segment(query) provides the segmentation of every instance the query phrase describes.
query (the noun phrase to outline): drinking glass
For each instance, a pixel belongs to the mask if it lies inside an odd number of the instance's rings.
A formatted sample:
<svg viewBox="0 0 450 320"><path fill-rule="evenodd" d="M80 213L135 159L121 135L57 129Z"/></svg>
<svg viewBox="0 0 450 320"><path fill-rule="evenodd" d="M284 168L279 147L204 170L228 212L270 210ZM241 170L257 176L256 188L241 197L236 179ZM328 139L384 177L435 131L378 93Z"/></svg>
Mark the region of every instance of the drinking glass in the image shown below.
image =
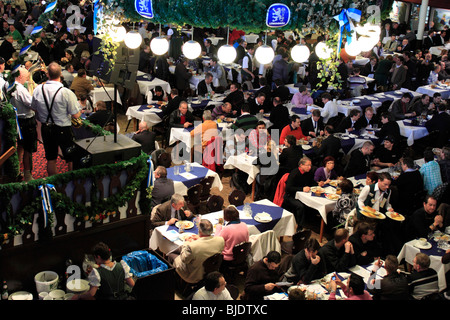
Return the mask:
<svg viewBox="0 0 450 320"><path fill-rule="evenodd" d="M181 169L177 166L175 166L174 169L174 173L175 175L179 175L179 169Z"/></svg>

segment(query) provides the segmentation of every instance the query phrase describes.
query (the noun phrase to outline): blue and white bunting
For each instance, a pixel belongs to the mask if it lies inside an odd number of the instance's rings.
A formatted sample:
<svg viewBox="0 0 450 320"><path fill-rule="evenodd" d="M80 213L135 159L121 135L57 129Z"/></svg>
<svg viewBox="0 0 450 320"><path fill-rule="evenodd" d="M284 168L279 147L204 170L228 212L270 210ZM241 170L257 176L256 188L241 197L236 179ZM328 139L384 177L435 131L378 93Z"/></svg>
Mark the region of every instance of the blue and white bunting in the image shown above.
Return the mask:
<svg viewBox="0 0 450 320"><path fill-rule="evenodd" d="M47 184L39 186L39 189L41 193L43 210L44 220L43 218L44 224L44 228L46 228L48 224L48 218L49 214L53 213L53 209L51 199L50 192L48 191L53 190L57 191L56 190L52 184Z"/></svg>
<svg viewBox="0 0 450 320"><path fill-rule="evenodd" d="M15 114L16 120L17 130L19 137L20 140L24 139L23 138L19 124L18 117L17 108L15 107L13 107Z"/></svg>
<svg viewBox="0 0 450 320"><path fill-rule="evenodd" d="M342 34L345 28L348 32L352 32L355 28L352 21L353 20L357 22L360 22L362 14L360 10L353 8L349 8L347 9L342 9L342 10L339 15L334 16L333 18L339 22L340 28L340 32L338 44L338 51L337 53L339 54L341 46L342 38ZM350 44L352 40L352 37L347 37L347 42Z"/></svg>
<svg viewBox="0 0 450 320"><path fill-rule="evenodd" d="M44 14L45 14L51 11L56 8L57 2L56 0L55 2L53 2L49 4L48 5L43 13Z"/></svg>
<svg viewBox="0 0 450 320"><path fill-rule="evenodd" d="M42 31L43 29L43 27L41 26L37 26L35 27L34 27L30 34L31 35L36 34Z"/></svg>
<svg viewBox="0 0 450 320"><path fill-rule="evenodd" d="M150 158L146 161L149 163L149 170L147 182L147 188L149 187L153 187L154 185L154 170L153 163L151 159L151 156L148 157Z"/></svg>

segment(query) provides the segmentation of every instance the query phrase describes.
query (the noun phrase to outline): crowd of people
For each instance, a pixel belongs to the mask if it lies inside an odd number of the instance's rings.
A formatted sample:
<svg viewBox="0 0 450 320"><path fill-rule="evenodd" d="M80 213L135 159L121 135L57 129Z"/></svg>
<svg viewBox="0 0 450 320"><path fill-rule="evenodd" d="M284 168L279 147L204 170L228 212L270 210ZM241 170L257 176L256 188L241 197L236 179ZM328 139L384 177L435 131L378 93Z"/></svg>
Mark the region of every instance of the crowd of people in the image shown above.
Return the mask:
<svg viewBox="0 0 450 320"><path fill-rule="evenodd" d="M162 56L153 55L149 45L152 37L160 36L153 23L141 23L139 30L144 40L140 50L139 70L171 83L172 92L165 92L159 87L152 91L151 101L168 101L163 108L163 125L169 128L193 128L195 120L203 120L203 126L192 131L192 135L202 135L202 151L218 131L216 120L233 119L232 129L238 132L229 147L236 150L241 144L250 155L274 154L273 146L283 146L276 172L258 178L258 197L273 199L279 182L284 181L283 207L294 214L298 232L305 228L312 209L296 198L297 191L309 192L313 186L322 186L338 178L341 192L335 208L329 215L330 240L323 246L311 238L280 274L282 256L277 252L268 252L263 259L254 263L247 272L243 299L260 299L281 289L276 283L281 279L305 284L328 273L345 271L357 264L363 265L376 261L376 267L380 267L382 256L388 274L375 289L366 291L357 275L352 275L346 287L338 280L331 280L331 292L335 293L337 284L346 290L349 299L368 299L372 296L384 299L420 299L438 292L437 276L426 254L417 254L410 276L397 272L399 262L395 258L403 244L410 239L424 237L437 230L444 231L449 224L450 174L450 119L448 102L437 93L432 97L425 95L416 100L407 92L389 109L375 113L371 106L362 111L352 110L346 118L339 115L334 99L360 96L365 94L406 88L414 91L420 86L450 80L450 63L446 48L438 55L430 53L431 46L442 46L449 43L448 26L437 32L430 28L422 41L416 40L414 32L394 22L384 21L379 45L362 55L370 60L362 67L355 66L353 58L342 49L338 69L342 80L341 87L328 92L318 77L317 63L319 59L314 51L314 43L309 36L297 41L311 48L308 63L303 66L292 61L289 50L297 43L293 36L286 38L282 32L274 34L276 56L270 65L260 65L254 56L255 51L263 42L261 37L255 44L248 43L241 36L229 38L238 53L235 62L240 68L232 70L233 80L228 80L224 67L218 62L217 49L207 37L211 35L227 35L222 27L218 30L195 28L193 37L202 43L202 55L211 58L206 66L201 59L188 60L181 55L181 45L188 37L171 24L161 32L170 40L169 52ZM19 124L23 137L18 143L25 181L31 180L31 156L37 149L36 121L40 122L49 175L56 174L56 158L60 147L66 161L70 162L71 156L68 151L73 141L71 118L92 113L87 119L104 127L110 116L103 100L93 106L88 96L94 87L85 77L94 75L90 67L95 40L92 31L92 5L81 6L83 34L79 30L67 31L65 9L60 7L55 11L53 24L49 24L33 42L31 49L37 52L46 66L31 75L37 86L31 94L24 85L30 78L31 61L24 62L15 80L16 89L10 102L18 109ZM217 227L214 236L212 223L204 218L198 222L199 234L169 256L181 280L189 284L197 283L204 278L202 263L213 254L222 252L225 262L232 260L232 247L249 239L248 229L234 206L224 208L224 221ZM39 4L20 8L0 3L3 42L0 48L0 73L11 67L17 57L14 43L20 43L43 10ZM187 209L184 197L176 193L164 166L157 166L152 197L152 228L195 217L196 213ZM205 276L205 286L194 295L193 299L231 299L226 287L226 269ZM430 135L407 147L396 120L419 116L429 116L426 127ZM381 127L375 133L379 142L368 141L348 155L341 153L341 141L334 134L376 127ZM195 95L213 95L226 92L223 104L199 115L189 111L187 99ZM367 205L382 213L397 211L406 217L405 224L375 223L362 215L359 210ZM134 139L147 147L155 140L146 123L142 122ZM301 120L299 116L289 114L287 102L301 108L317 105L308 119ZM366 185L356 197L350 177L366 175ZM192 70L205 71L205 77L194 91L189 85ZM101 264L113 269L116 264L110 261L104 245L96 254ZM236 188L245 188L247 173L237 171ZM315 139L308 157L299 144ZM344 227L353 208L357 211L351 223L352 234ZM398 177L386 172L375 172L386 168L395 168L401 172ZM93 275L92 286L99 287L100 281L98 272ZM120 276L132 285L126 266ZM290 94L287 83L298 87L298 93ZM173 76L169 70L169 56L176 66ZM271 127L261 120L263 114L269 114ZM422 158L425 162L419 170L413 161ZM91 298L97 291L92 289L84 298ZM363 76L376 79L369 84ZM305 67L306 72L301 75L299 67ZM385 44L381 41L386 37L392 37ZM150 154L155 146L143 151ZM316 43L329 36L323 34Z"/></svg>

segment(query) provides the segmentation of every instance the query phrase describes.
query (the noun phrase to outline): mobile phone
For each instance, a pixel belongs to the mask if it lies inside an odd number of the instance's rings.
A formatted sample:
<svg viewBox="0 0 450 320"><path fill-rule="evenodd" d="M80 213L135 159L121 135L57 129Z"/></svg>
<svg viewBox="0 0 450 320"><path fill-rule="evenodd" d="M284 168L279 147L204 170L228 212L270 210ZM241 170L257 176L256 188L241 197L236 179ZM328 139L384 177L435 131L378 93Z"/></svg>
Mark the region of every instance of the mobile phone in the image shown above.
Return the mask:
<svg viewBox="0 0 450 320"><path fill-rule="evenodd" d="M331 279L332 280L336 280L336 276L333 275Z"/></svg>

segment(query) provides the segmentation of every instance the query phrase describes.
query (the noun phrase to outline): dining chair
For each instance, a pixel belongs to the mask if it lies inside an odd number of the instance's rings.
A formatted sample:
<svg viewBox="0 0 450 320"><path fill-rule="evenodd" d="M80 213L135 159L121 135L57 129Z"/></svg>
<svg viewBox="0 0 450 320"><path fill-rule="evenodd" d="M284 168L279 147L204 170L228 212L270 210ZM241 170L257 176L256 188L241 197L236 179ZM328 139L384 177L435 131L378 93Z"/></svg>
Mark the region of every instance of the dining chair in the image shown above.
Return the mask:
<svg viewBox="0 0 450 320"><path fill-rule="evenodd" d="M235 206L240 206L244 204L244 201L246 197L246 195L243 191L236 189L232 191L228 197L229 203Z"/></svg>
<svg viewBox="0 0 450 320"><path fill-rule="evenodd" d="M210 195L211 188L214 181L214 176L209 176L204 178L199 183L203 186L202 193L201 192L200 199L201 201L205 201L209 199Z"/></svg>
<svg viewBox="0 0 450 320"><path fill-rule="evenodd" d="M310 238L311 234L311 230L307 229L303 230L296 233L292 236L292 241L285 241L281 242L281 248L283 252L294 255L302 250L303 250L305 242Z"/></svg>
<svg viewBox="0 0 450 320"><path fill-rule="evenodd" d="M223 209L224 200L222 196L218 195L212 195L208 198L207 203L207 207L209 212L215 212L219 211Z"/></svg>
<svg viewBox="0 0 450 320"><path fill-rule="evenodd" d="M194 185L187 189L187 194L188 195L184 196L186 202L186 206L195 214L198 214L199 209L201 204L200 197L200 195L202 191L202 185L198 184Z"/></svg>
<svg viewBox="0 0 450 320"><path fill-rule="evenodd" d="M203 262L204 274L205 276L210 273L215 271L219 271L222 263L223 261L223 257L222 253L216 253L208 258Z"/></svg>
<svg viewBox="0 0 450 320"><path fill-rule="evenodd" d="M229 261L224 260L222 263L222 268L221 268L226 279L232 283L235 283L236 279L236 275L243 271L244 278L248 270L248 265L247 258L250 253L251 249L251 242L242 242L235 245L232 250L233 254L233 260Z"/></svg>

